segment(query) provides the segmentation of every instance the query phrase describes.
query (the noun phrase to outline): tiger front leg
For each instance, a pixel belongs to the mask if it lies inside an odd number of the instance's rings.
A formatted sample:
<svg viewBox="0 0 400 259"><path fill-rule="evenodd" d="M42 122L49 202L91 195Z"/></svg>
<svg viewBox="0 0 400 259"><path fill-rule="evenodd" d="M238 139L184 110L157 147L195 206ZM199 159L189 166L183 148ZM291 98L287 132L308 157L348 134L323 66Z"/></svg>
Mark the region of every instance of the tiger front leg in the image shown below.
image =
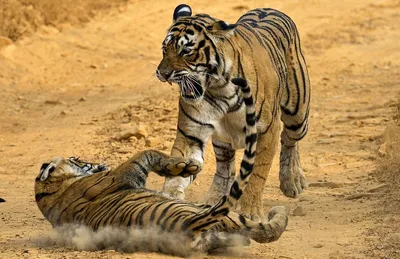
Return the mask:
<svg viewBox="0 0 400 259"><path fill-rule="evenodd" d="M216 159L216 172L212 183L206 197L205 202L206 204L213 205L220 200L223 195L227 194L230 189L235 177L235 151L232 147L231 144L219 141L220 140L213 139L212 142L215 155Z"/></svg>
<svg viewBox="0 0 400 259"><path fill-rule="evenodd" d="M170 157L161 160L159 166L154 169L158 170L159 174L163 176L175 176L186 177L193 176L200 172L202 166L200 162L196 160L188 158L180 157Z"/></svg>
<svg viewBox="0 0 400 259"><path fill-rule="evenodd" d="M176 157L182 157L191 161L196 162L196 165L198 165L200 170L203 164L204 146L208 138L197 138L193 136L188 137L188 134L178 130L176 139L173 147L171 152L171 156ZM186 178L179 176L167 176L164 183L163 190L165 196L174 199L178 199L183 200L185 196L184 190L196 179L194 174ZM212 135L209 132L208 135Z"/></svg>
<svg viewBox="0 0 400 259"><path fill-rule="evenodd" d="M155 150L147 150L137 154L127 161L122 164L113 171L122 177L123 181L129 183L134 188L144 188L149 173L154 172L161 176L174 176L179 175L185 177L197 174L201 169L201 165L198 161L191 159L180 157L172 157Z"/></svg>

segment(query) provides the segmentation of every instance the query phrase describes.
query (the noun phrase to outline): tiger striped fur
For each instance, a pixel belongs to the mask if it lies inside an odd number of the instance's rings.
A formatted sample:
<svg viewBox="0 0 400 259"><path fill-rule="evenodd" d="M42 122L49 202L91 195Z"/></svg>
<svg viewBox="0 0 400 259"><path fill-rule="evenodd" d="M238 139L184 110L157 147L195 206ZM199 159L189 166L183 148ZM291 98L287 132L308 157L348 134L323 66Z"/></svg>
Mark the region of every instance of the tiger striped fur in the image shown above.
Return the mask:
<svg viewBox="0 0 400 259"><path fill-rule="evenodd" d="M65 159L59 157L48 163L43 164L40 173L35 182L35 198L38 206L45 217L54 227L68 223L74 223L86 225L96 230L105 226L147 228L157 228L161 231L180 233L185 233L191 241L191 248L196 251L208 251L223 247L234 245L228 236L233 233L263 243L276 241L287 227L287 217L284 207L273 207L268 214L269 221L265 223L255 222L231 210L241 195L252 172L257 138L255 113L252 95L246 81L242 79L233 79L231 84L242 87L243 97L247 108L246 119L248 123L246 129L246 148L240 172L228 195L224 195L218 203L212 206L192 203L186 201L170 199L157 192L145 189L146 180L149 172L153 171L161 176L172 176L180 175L184 177L197 174L201 168L200 163L195 160L181 157L170 157L157 151L150 150L138 154L115 169L110 170L104 165L84 162L74 157Z"/></svg>
<svg viewBox="0 0 400 259"><path fill-rule="evenodd" d="M179 102L178 129L171 155L197 159L202 165L206 144L211 136L216 158L216 173L205 202L213 205L229 191L235 176L235 150L245 147L244 118L245 109L242 98L235 87L229 83L232 78L238 77L246 79L252 90L256 108L255 116L257 121L258 142L253 174L238 207L248 216L256 218L263 217L262 194L271 165L277 149L280 132L281 136L280 172L280 188L285 195L292 198L297 197L307 185L300 161L298 142L307 134L310 97L310 84L306 64L301 49L299 36L295 23L286 15L276 10L268 8L255 9L246 13L234 24L229 24L205 14L192 15L191 7L180 4L174 11L173 24L169 29L162 45L163 57L156 71L157 77L163 82L179 84L181 95ZM164 191L174 198L184 199L184 190L195 178L167 177L164 186ZM282 120L284 126L282 132L280 124Z"/></svg>

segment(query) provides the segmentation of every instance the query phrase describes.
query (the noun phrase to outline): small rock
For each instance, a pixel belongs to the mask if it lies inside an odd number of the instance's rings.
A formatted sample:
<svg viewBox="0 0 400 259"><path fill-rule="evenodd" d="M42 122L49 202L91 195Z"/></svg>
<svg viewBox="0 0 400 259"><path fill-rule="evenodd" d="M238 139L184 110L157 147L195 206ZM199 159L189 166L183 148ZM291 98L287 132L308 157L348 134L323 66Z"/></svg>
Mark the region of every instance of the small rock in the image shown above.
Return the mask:
<svg viewBox="0 0 400 259"><path fill-rule="evenodd" d="M147 138L148 136L148 134L146 128L143 126L139 126L136 131L135 133L134 131L134 136L138 138L138 139L143 138Z"/></svg>
<svg viewBox="0 0 400 259"><path fill-rule="evenodd" d="M129 131L125 131L123 132L116 137L115 139L118 141L130 140L131 137L135 137L135 132Z"/></svg>
<svg viewBox="0 0 400 259"><path fill-rule="evenodd" d="M160 145L160 141L156 138L150 137L146 139L146 147L154 147L158 145L159 143Z"/></svg>
<svg viewBox="0 0 400 259"><path fill-rule="evenodd" d="M305 209L304 211L303 207L299 206L295 206L297 207L293 210L292 215L295 216L305 216L306 214Z"/></svg>
<svg viewBox="0 0 400 259"><path fill-rule="evenodd" d="M47 100L46 99L45 104L55 105L59 105L63 103L62 102L58 100Z"/></svg>
<svg viewBox="0 0 400 259"><path fill-rule="evenodd" d="M127 149L118 149L115 151L121 154L126 154L131 153L131 151Z"/></svg>
<svg viewBox="0 0 400 259"><path fill-rule="evenodd" d="M309 201L313 200L310 198L310 197L303 194L303 195L300 196L299 199L300 202Z"/></svg>
<svg viewBox="0 0 400 259"><path fill-rule="evenodd" d="M6 202L5 199L1 198L0 199L0 204L2 202Z"/></svg>
<svg viewBox="0 0 400 259"><path fill-rule="evenodd" d="M0 37L0 49L6 46L13 44L13 41L7 37L1 36Z"/></svg>
<svg viewBox="0 0 400 259"><path fill-rule="evenodd" d="M64 115L63 116L67 114L67 112L66 111L62 111L61 110L60 115Z"/></svg>
<svg viewBox="0 0 400 259"><path fill-rule="evenodd" d="M92 122L81 122L80 125L94 125L94 123Z"/></svg>
<svg viewBox="0 0 400 259"><path fill-rule="evenodd" d="M319 244L316 244L312 247L317 248L321 248L325 245L321 243L317 243Z"/></svg>
<svg viewBox="0 0 400 259"><path fill-rule="evenodd" d="M87 100L85 97L82 97L78 100L81 102L83 102Z"/></svg>
<svg viewBox="0 0 400 259"><path fill-rule="evenodd" d="M386 143L384 143L381 145L380 146L378 150L378 154L381 156L386 156L387 154L387 147Z"/></svg>
<svg viewBox="0 0 400 259"><path fill-rule="evenodd" d="M358 120L355 122L355 125L358 127L362 127L363 126L363 122Z"/></svg>

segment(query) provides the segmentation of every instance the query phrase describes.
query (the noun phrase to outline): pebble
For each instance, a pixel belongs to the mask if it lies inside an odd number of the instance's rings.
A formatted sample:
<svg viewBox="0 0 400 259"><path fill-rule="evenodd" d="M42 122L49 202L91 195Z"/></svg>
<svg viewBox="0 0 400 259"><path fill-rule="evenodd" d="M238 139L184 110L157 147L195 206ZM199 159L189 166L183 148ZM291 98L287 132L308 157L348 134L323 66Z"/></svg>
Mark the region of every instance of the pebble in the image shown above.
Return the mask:
<svg viewBox="0 0 400 259"><path fill-rule="evenodd" d="M160 144L160 143L159 139L151 137L150 137L146 139L146 147L154 147Z"/></svg>
<svg viewBox="0 0 400 259"><path fill-rule="evenodd" d="M386 156L387 154L387 147L386 143L384 143L381 145L380 146L378 150L378 154L381 156Z"/></svg>
<svg viewBox="0 0 400 259"><path fill-rule="evenodd" d="M309 201L313 200L310 198L310 197L303 194L303 195L300 196L299 199L300 202Z"/></svg>
<svg viewBox="0 0 400 259"><path fill-rule="evenodd" d="M302 206L295 206L297 207L293 210L292 215L295 216L305 216L306 214L306 213Z"/></svg>
<svg viewBox="0 0 400 259"><path fill-rule="evenodd" d="M1 36L0 37L0 48L13 44L13 41L7 37Z"/></svg>
<svg viewBox="0 0 400 259"><path fill-rule="evenodd" d="M148 134L146 128L143 126L139 126L136 131L135 131L133 136L134 136L139 139L142 138L147 138L148 136Z"/></svg>
<svg viewBox="0 0 400 259"><path fill-rule="evenodd" d="M58 100L47 100L46 99L45 104L56 105L64 104L60 101Z"/></svg>
<svg viewBox="0 0 400 259"><path fill-rule="evenodd" d="M312 247L317 248L321 248L325 245L321 243L317 243L319 244L316 244Z"/></svg>
<svg viewBox="0 0 400 259"><path fill-rule="evenodd" d="M131 131L125 131L121 133L115 138L117 141L121 141L128 140L132 137L135 136L135 133Z"/></svg>

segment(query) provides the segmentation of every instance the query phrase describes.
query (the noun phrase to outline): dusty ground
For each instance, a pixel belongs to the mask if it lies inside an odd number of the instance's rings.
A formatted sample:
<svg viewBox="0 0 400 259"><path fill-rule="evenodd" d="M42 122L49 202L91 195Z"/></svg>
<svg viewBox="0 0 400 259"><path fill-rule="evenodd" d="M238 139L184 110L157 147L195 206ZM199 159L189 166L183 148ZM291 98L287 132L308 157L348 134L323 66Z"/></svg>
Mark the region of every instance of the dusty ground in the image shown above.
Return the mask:
<svg viewBox="0 0 400 259"><path fill-rule="evenodd" d="M53 258L128 258L166 258L157 254L124 254L114 251L82 252L60 247L38 247L36 241L49 233L51 228L34 204L33 183L42 162L54 156L80 156L88 160L100 160L115 165L139 150L154 148L168 152L174 139L177 108L177 87L159 83L153 75L161 56L160 44L171 21L173 9L178 1L129 1L126 8L113 10L107 15L98 16L85 26L40 27L35 34L22 38L14 44L0 43L0 197L7 201L0 204L0 257ZM203 12L233 22L246 10L256 7L272 7L284 11L294 19L299 29L312 80L313 92L310 133L302 143L302 161L311 186L299 199L291 200L283 197L278 188L277 161L274 166L264 193L265 207L283 204L291 211L299 205L307 212L305 216L290 216L288 229L278 242L266 245L254 244L240 252L235 251L228 256L261 258L400 258L398 229L391 227L399 223L399 202L392 204L389 198L392 190L369 174L375 170L378 157L388 151L382 146L384 130L392 118L400 92L400 31L398 25L400 17L400 2L392 0L321 1L234 1L220 1L188 2L196 13ZM198 201L202 199L212 180L212 173L215 166L210 148L208 148L205 170L188 190L188 199ZM146 138L117 141L113 139L121 133L138 127L147 132ZM160 188L163 180L153 176L150 181L151 188Z"/></svg>

